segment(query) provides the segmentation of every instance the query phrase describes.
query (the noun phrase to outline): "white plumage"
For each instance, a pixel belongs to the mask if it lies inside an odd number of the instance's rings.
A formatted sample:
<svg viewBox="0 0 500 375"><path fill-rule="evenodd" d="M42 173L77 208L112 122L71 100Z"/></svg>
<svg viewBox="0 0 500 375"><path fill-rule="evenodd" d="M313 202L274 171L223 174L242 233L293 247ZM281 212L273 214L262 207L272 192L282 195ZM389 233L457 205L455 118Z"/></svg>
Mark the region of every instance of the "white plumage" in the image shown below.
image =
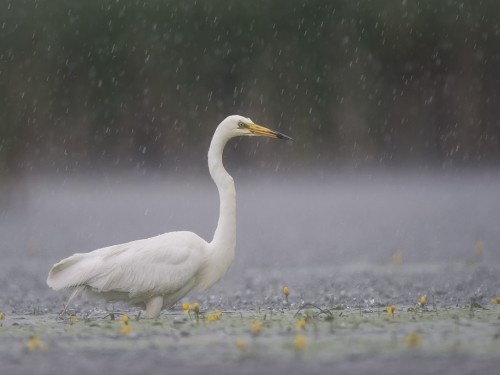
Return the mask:
<svg viewBox="0 0 500 375"><path fill-rule="evenodd" d="M185 231L171 232L153 237L98 249L88 253L77 253L55 264L49 272L47 283L53 289L73 288L74 292L67 303L83 289L113 301L123 301L136 305L145 306L147 315L152 318L158 317L162 309L169 308L196 286L203 291L215 284L227 271L233 261L236 241L236 194L233 180L222 165L222 155L224 147L229 139L238 136L265 136L274 138L291 139L287 136L255 124L250 119L234 115L228 117L220 123L215 132L208 153L208 162L210 173L219 190L220 206L219 220L212 242L207 242L194 233Z"/></svg>

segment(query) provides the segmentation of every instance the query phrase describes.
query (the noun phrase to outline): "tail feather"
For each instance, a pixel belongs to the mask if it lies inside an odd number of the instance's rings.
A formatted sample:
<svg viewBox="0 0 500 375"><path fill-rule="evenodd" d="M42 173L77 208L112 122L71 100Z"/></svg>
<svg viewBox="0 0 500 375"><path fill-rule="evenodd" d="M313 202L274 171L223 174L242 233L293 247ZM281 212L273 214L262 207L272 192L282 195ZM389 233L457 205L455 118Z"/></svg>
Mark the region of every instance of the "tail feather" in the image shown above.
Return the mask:
<svg viewBox="0 0 500 375"><path fill-rule="evenodd" d="M64 259L53 266L49 273L47 280L48 286L55 290L81 285L85 284L85 271L86 267L85 262L87 254L75 254L65 259Z"/></svg>

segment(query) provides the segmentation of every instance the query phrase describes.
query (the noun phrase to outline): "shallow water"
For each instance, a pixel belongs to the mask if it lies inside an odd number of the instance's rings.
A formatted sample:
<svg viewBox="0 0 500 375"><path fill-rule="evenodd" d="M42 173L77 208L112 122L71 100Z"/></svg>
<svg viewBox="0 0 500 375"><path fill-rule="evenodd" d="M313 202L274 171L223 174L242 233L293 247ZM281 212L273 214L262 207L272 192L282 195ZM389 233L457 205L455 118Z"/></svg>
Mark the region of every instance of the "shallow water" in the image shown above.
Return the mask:
<svg viewBox="0 0 500 375"><path fill-rule="evenodd" d="M439 309L466 309L473 302L487 307L500 290L500 198L500 173L493 171L482 172L450 175L427 173L378 174L373 173L268 177L256 179L249 175L236 175L238 198L238 243L235 261L227 276L206 294L195 292L186 299L199 301L206 312L216 309L253 315L283 309L282 286L289 286L291 309L299 309L304 302L327 308L360 309L371 315L393 303L405 310L414 306L421 295L428 295ZM72 366L68 373L103 372L112 358L118 358L113 367L114 372L133 373L137 370L160 371L168 364L177 374L203 369L212 373L250 373L270 370L289 373L329 371L333 368L345 373L395 373L404 368L415 373L464 373L498 366L498 356L472 349L435 351L423 350L392 354L347 345L345 351L327 356L306 355L302 358L286 355L235 356L227 341L234 341L229 328L223 326L216 332L223 345L212 353L195 344L196 340L205 340L207 336L191 333L182 350L200 360L199 366L182 356L162 353L165 346L133 348L129 343L113 339L111 347L101 350L78 346L78 339L72 336L54 334L58 343L45 352L27 353L21 348L37 328L17 336L12 334L13 322L36 327L40 319L51 327L66 327L56 319L68 294L48 290L44 280L52 264L73 253L155 235L170 230L192 230L207 239L211 238L217 219L217 193L208 176L105 176L97 178L32 178L11 190L11 198L0 209L1 262L0 267L0 311L7 313L8 319L0 330L1 361L11 371L45 373ZM486 334L488 342L494 343L499 330L495 317L486 319L480 330L468 329L459 340L478 339ZM72 312L81 317L96 311L96 322L102 322L99 313L111 306L83 298L72 305ZM171 351L176 339L159 326L156 335L163 337ZM184 317L177 305L174 312L162 315L163 323ZM337 338L354 343L356 336L344 335ZM447 337L450 327L446 326L437 337ZM425 333L433 330L423 322L421 328ZM138 310L117 306L136 315ZM474 324L465 316L464 326ZM278 329L275 337L287 335ZM105 331L95 337L107 337Z"/></svg>

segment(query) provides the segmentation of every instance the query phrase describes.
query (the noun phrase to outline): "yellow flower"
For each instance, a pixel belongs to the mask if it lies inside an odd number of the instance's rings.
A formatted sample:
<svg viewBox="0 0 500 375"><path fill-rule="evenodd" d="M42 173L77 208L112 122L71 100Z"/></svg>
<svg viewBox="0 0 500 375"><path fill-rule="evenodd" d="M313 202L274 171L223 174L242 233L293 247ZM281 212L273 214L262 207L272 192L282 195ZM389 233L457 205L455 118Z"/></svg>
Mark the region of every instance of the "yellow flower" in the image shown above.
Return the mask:
<svg viewBox="0 0 500 375"><path fill-rule="evenodd" d="M300 350L305 349L308 344L308 340L306 335L303 334L299 334L294 338L293 343L295 349Z"/></svg>
<svg viewBox="0 0 500 375"><path fill-rule="evenodd" d="M128 334L129 334L133 332L133 329L131 325L126 324L121 328L120 333L125 335Z"/></svg>
<svg viewBox="0 0 500 375"><path fill-rule="evenodd" d="M397 306L396 305L392 305L387 308L387 312L388 316L392 317L394 314L396 310L398 310Z"/></svg>
<svg viewBox="0 0 500 375"><path fill-rule="evenodd" d="M209 313L207 317L208 322L214 322L218 320L219 320L219 318L216 313Z"/></svg>
<svg viewBox="0 0 500 375"><path fill-rule="evenodd" d="M425 305L427 301L425 294L424 296L423 294L420 298L420 304L422 307L425 306Z"/></svg>
<svg viewBox="0 0 500 375"><path fill-rule="evenodd" d="M261 321L259 320L255 320L252 324L250 328L252 334L256 336L260 335L263 329L263 325Z"/></svg>
<svg viewBox="0 0 500 375"><path fill-rule="evenodd" d="M222 315L222 312L218 309L216 309L214 313L209 313L207 317L207 319L209 322L213 322L219 320Z"/></svg>
<svg viewBox="0 0 500 375"><path fill-rule="evenodd" d="M128 325L129 319L128 315L124 314L121 320L121 321L123 324Z"/></svg>
<svg viewBox="0 0 500 375"><path fill-rule="evenodd" d="M72 325L80 321L79 320L79 319L75 317L70 317L69 320L68 319L70 325Z"/></svg>
<svg viewBox="0 0 500 375"><path fill-rule="evenodd" d="M28 350L33 351L39 348L40 346L40 337L37 335L35 335L28 341L27 346Z"/></svg>
<svg viewBox="0 0 500 375"><path fill-rule="evenodd" d="M421 346L422 342L422 336L416 331L412 331L405 336L404 341L406 346L411 347L417 347Z"/></svg>
<svg viewBox="0 0 500 375"><path fill-rule="evenodd" d="M289 288L285 286L283 289L283 292L286 298L287 297L289 296Z"/></svg>
<svg viewBox="0 0 500 375"><path fill-rule="evenodd" d="M300 319L296 324L296 329L299 330L303 329L305 327L306 321L304 318Z"/></svg>
<svg viewBox="0 0 500 375"><path fill-rule="evenodd" d="M210 322L216 321L217 319L216 315L212 313L209 313L207 316L207 321Z"/></svg>
<svg viewBox="0 0 500 375"><path fill-rule="evenodd" d="M492 303L496 304L500 304L500 297L495 297L497 298L493 298L492 300L489 301Z"/></svg>
<svg viewBox="0 0 500 375"><path fill-rule="evenodd" d="M183 303L182 306L183 310L185 314L189 314L189 313L192 308L192 306L191 305L187 303Z"/></svg>
<svg viewBox="0 0 500 375"><path fill-rule="evenodd" d="M195 302L192 306L192 308L195 313L195 314L199 314L200 310L200 306L199 303Z"/></svg>
<svg viewBox="0 0 500 375"><path fill-rule="evenodd" d="M398 251L393 254L391 258L391 261L394 266L400 266L403 262L403 256L402 252Z"/></svg>
<svg viewBox="0 0 500 375"><path fill-rule="evenodd" d="M47 345L41 340L40 336L36 335L30 339L26 345L27 349L30 351L41 350L45 350L47 349Z"/></svg>
<svg viewBox="0 0 500 375"><path fill-rule="evenodd" d="M242 339L238 339L237 338L236 343L237 348L241 350L241 351L245 351L247 349L248 345L246 341Z"/></svg>
<svg viewBox="0 0 500 375"><path fill-rule="evenodd" d="M4 320L6 318L6 314L2 312L0 312L0 320Z"/></svg>
<svg viewBox="0 0 500 375"><path fill-rule="evenodd" d="M484 244L480 241L476 242L476 243L474 247L474 250L476 254L482 254L484 250Z"/></svg>

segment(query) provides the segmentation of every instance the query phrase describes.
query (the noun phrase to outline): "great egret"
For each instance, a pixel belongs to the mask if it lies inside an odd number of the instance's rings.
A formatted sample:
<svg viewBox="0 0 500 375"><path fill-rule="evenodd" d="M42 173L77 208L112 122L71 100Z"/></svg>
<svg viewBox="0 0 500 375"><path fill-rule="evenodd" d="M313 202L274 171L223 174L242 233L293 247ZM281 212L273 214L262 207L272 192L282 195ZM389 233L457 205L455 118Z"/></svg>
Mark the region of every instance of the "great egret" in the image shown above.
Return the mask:
<svg viewBox="0 0 500 375"><path fill-rule="evenodd" d="M134 305L145 306L148 317L155 318L159 316L162 309L169 308L196 286L203 292L219 281L229 268L234 258L236 239L236 193L233 179L224 168L222 158L223 150L229 139L238 136L262 136L292 140L288 136L255 124L250 119L236 115L228 117L221 122L214 133L208 153L208 165L211 176L217 186L220 200L220 209L218 223L212 241L208 242L191 232L185 231L170 232L154 237L98 249L88 253L77 253L55 264L49 272L47 283L53 289L73 288L73 292L67 304L84 289L112 301L124 301Z"/></svg>

